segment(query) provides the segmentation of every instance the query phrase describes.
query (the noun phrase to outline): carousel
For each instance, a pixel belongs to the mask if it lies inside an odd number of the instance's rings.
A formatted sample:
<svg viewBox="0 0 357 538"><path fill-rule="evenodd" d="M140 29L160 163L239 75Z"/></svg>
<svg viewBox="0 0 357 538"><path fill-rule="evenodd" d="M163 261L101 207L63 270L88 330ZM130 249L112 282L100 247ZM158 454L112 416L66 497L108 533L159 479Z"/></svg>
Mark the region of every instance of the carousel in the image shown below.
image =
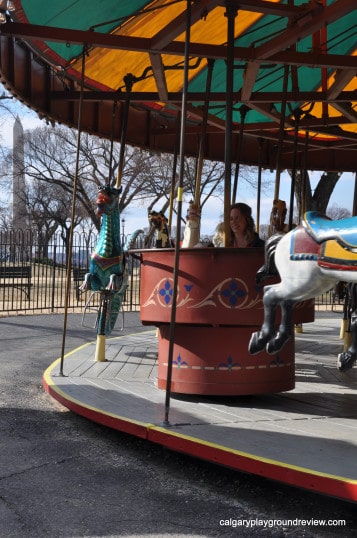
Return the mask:
<svg viewBox="0 0 357 538"><path fill-rule="evenodd" d="M120 141L120 158L116 179L99 188L97 210L102 217L100 235L81 289L84 294L99 296L95 341L67 354L65 344L68 316L64 314L62 349L58 360L44 372L44 388L66 407L95 421L196 456L343 499L357 501L357 467L352 456L356 446L356 412L346 405L355 396L356 318L350 315L351 342L337 353L335 340L325 347L326 361L314 350L309 337L296 335L296 327L315 327L314 297L341 281L357 281L357 217L335 221L307 210L303 187L299 197L301 225L292 227L296 175L305 176L312 170L356 172L357 128L357 53L354 26L357 15L356 0L260 0L241 2L233 0L166 0L119 2L69 1L47 5L31 0L0 1L0 78L7 90L50 122L59 122L89 133ZM124 152L127 145L175 155L169 216L154 211L148 216L157 238L153 248L136 248L135 233L129 245L121 245L118 200L125 180ZM256 224L259 231L262 175L264 169L275 170L275 186L269 239L260 247L234 248L231 243L230 212L237 199L240 165L257 166ZM224 162L224 192L222 234L219 246L199 246L200 235L202 167L205 159ZM112 335L127 287L126 257L134 256L141 264L140 320L149 330L136 335L117 337ZM185 208L183 187L185 155L197 159L194 200ZM290 215L285 223L286 206L279 196L281 173L288 168L291 175ZM313 363L319 387L308 383ZM345 464L333 454L343 444ZM76 181L73 186L72 222L75 214ZM71 257L68 259L67 296L70 284ZM177 219L175 237L170 238L173 219ZM311 351L307 361L301 346Z"/></svg>

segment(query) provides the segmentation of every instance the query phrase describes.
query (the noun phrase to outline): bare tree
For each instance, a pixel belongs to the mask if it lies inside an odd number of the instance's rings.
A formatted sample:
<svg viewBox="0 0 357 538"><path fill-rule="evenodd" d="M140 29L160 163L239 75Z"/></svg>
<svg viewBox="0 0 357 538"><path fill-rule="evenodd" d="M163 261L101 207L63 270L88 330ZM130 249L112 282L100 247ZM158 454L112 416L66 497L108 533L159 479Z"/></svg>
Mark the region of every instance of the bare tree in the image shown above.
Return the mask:
<svg viewBox="0 0 357 538"><path fill-rule="evenodd" d="M25 170L27 178L34 182L40 182L58 186L66 194L72 193L77 146L77 132L65 127L44 127L25 133ZM173 169L174 156L150 152L128 146L125 150L125 159L122 180L122 190L119 206L120 213L131 204L144 205L149 209L159 204L159 210L166 210L169 204L173 176L177 181L177 174ZM80 139L80 143L77 176L77 198L79 206L83 207L85 213L99 230L100 223L95 213L93 204L98 186L108 183L115 184L119 165L119 143L111 145L110 141L82 133ZM210 195L220 195L224 169L222 163L205 162L200 187L202 206ZM187 159L185 163L184 178L184 191L193 196L195 187L195 172L196 164L194 159Z"/></svg>
<svg viewBox="0 0 357 538"><path fill-rule="evenodd" d="M327 208L326 215L329 216L332 220L336 220L351 217L351 212L347 209L339 206L335 203L333 204Z"/></svg>
<svg viewBox="0 0 357 538"><path fill-rule="evenodd" d="M81 216L82 222L92 222L98 231L101 224L95 212L94 203L98 187L104 184L115 184L119 166L120 145L85 133L81 133L79 149L77 146L78 140L77 131L63 126L44 126L25 133L25 156L24 171L26 178L26 195L28 206L34 206L32 213L32 222L36 217L39 227L45 226L44 220L65 230L75 177L77 182L77 214ZM126 146L125 151L125 159L121 181L122 189L119 206L120 213L132 205L141 205L147 208L166 211L170 203L170 197L173 191L175 201L178 178L181 171L174 169L174 155L162 154ZM204 161L199 186L200 198L201 209L210 197L222 198L223 192L224 164L219 162ZM183 187L186 202L195 195L196 183L197 159L188 158L184 160ZM257 175L248 168L241 167L240 180L254 187ZM65 200L61 212L59 201L61 197ZM53 209L56 202L57 210ZM44 201L41 205L41 195ZM49 203L50 197L54 203ZM66 219L62 218L66 213Z"/></svg>
<svg viewBox="0 0 357 538"><path fill-rule="evenodd" d="M312 191L310 178L307 172L297 171L295 177L295 192L298 214L301 215L302 211L302 206L303 196L305 196L305 210L314 210L324 214L326 213L329 201L336 185L342 174L342 172L331 172L327 171L323 172L315 189ZM291 171L289 171L289 172L291 176Z"/></svg>

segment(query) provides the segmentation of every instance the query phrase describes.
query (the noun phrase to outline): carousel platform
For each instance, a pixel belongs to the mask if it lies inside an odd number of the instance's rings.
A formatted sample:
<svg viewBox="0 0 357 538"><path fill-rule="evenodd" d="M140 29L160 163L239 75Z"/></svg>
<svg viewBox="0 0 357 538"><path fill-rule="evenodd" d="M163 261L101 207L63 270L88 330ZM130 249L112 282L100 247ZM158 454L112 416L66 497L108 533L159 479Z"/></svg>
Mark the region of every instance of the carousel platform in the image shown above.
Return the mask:
<svg viewBox="0 0 357 538"><path fill-rule="evenodd" d="M254 474L320 493L351 501L357 501L357 368L341 374L336 367L336 359L343 346L340 336L341 314L317 313L315 322L304 325L304 332L296 335L296 389L284 393L247 396L191 396L172 394L170 402L169 423L165 422L165 391L157 389L157 339L155 330L107 339L105 362L95 362L95 342L84 345L67 354L64 361L63 375L60 374L60 360L55 361L44 373L43 384L49 394L70 410L93 421L184 453L241 471Z"/></svg>

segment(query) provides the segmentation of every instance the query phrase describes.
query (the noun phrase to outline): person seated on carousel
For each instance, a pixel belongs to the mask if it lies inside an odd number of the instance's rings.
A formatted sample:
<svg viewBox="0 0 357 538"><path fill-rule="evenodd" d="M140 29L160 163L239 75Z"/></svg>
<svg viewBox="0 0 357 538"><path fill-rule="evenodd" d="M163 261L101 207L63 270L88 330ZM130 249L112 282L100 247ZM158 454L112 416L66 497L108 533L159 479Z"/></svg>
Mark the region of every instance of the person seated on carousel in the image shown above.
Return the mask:
<svg viewBox="0 0 357 538"><path fill-rule="evenodd" d="M261 239L255 229L255 223L252 217L252 210L250 206L244 203L236 203L230 206L230 222L231 234L229 246L239 248L260 247L264 247L264 240Z"/></svg>

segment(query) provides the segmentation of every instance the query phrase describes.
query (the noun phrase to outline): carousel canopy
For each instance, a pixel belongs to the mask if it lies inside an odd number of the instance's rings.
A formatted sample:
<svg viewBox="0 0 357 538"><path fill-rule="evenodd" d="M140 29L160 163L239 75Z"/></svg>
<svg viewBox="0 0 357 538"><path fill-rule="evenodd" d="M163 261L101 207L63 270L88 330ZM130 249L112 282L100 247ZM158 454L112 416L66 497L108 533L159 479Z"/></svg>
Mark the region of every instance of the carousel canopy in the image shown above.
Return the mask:
<svg viewBox="0 0 357 538"><path fill-rule="evenodd" d="M87 132L120 139L125 111L127 115L126 143L154 150L173 152L177 141L178 121L184 89L187 100L185 148L187 154L196 155L202 138L206 159L224 160L228 136L232 147L232 159L250 165L258 164L271 169L305 165L307 169L355 171L357 142L357 0L192 0L189 11L187 0L63 0L54 2L39 0L0 0L0 74L2 83L19 99L50 120L77 127L81 80L84 84L81 128ZM188 62L188 83L184 88L184 69L185 49ZM184 45L188 34L189 40L188 50Z"/></svg>

